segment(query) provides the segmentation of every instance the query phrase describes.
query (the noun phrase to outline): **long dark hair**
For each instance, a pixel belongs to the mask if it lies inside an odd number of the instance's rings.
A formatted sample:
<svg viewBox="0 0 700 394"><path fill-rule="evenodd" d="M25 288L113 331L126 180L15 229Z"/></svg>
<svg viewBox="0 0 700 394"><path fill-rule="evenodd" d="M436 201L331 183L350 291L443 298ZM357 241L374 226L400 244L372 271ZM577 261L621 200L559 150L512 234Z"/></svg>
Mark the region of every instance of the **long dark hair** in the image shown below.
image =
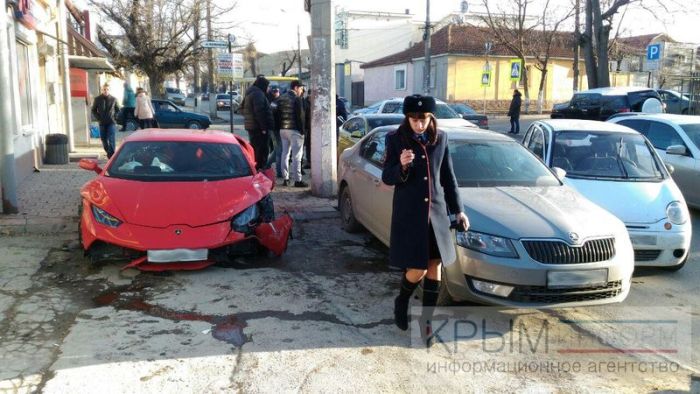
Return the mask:
<svg viewBox="0 0 700 394"><path fill-rule="evenodd" d="M408 117L412 116L424 114L430 117L430 121L427 127L425 132L428 137L428 144L433 145L437 142L437 120L432 113L408 113L404 118L398 129L398 131L401 136L402 141L406 146L410 146L410 141L413 140L413 136L414 132L410 125Z"/></svg>

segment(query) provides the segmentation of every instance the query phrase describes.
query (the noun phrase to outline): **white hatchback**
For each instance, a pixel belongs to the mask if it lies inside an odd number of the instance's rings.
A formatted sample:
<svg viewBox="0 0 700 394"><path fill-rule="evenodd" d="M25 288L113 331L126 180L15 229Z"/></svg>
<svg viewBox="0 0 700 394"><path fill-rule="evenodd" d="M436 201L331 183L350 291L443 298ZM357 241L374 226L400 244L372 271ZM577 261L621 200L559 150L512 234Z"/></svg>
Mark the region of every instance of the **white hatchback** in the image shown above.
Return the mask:
<svg viewBox="0 0 700 394"><path fill-rule="evenodd" d="M548 166L561 168L566 171L565 183L571 186L592 201L611 212L624 222L628 230L634 248L636 265L665 267L670 270L677 270L683 267L688 257L692 231L688 208L681 192L671 177L669 172L648 141L643 135L627 127L615 124L595 121L554 119L534 122L524 135L523 144L542 159Z"/></svg>

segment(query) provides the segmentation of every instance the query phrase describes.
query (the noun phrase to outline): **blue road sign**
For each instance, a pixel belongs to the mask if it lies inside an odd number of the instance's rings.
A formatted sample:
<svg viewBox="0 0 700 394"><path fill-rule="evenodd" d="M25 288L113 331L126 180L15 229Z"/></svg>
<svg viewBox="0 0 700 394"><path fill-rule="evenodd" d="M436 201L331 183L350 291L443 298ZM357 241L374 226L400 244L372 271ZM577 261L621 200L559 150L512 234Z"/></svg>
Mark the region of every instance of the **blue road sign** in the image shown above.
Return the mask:
<svg viewBox="0 0 700 394"><path fill-rule="evenodd" d="M647 60L659 60L660 58L661 48L661 44L653 44L647 46Z"/></svg>

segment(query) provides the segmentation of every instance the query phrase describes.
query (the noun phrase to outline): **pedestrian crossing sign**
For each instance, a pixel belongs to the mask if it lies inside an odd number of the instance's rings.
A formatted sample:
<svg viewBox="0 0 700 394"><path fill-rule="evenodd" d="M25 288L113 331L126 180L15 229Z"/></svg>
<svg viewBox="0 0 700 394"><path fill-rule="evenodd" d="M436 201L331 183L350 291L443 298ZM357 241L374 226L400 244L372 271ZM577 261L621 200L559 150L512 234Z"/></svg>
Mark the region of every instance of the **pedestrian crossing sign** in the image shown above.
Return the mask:
<svg viewBox="0 0 700 394"><path fill-rule="evenodd" d="M489 71L483 71L481 75L481 86L484 87L490 87L491 85L491 72Z"/></svg>
<svg viewBox="0 0 700 394"><path fill-rule="evenodd" d="M521 79L522 69L522 64L520 59L511 59L510 64L510 77L512 81L518 81Z"/></svg>

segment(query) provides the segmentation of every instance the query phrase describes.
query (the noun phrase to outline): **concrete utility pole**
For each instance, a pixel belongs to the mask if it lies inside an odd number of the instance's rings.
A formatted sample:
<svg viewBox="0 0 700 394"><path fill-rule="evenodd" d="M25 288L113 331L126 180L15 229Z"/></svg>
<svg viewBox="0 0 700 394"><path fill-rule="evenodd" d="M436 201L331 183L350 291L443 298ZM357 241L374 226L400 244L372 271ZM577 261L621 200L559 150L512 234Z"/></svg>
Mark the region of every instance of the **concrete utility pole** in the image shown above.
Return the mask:
<svg viewBox="0 0 700 394"><path fill-rule="evenodd" d="M298 65L298 74L297 78L301 80L302 66L301 58L300 41L300 27L298 23L297 27L297 31L298 45L297 49Z"/></svg>
<svg viewBox="0 0 700 394"><path fill-rule="evenodd" d="M579 81L579 73L580 43L580 0L575 0L575 20L574 39L575 43L574 50L573 75L573 91L576 92L578 91Z"/></svg>
<svg viewBox="0 0 700 394"><path fill-rule="evenodd" d="M424 62L424 91L425 95L430 95L431 73L431 40L430 9L430 0L426 0L426 18L424 30L424 37L423 35L425 49Z"/></svg>
<svg viewBox="0 0 700 394"><path fill-rule="evenodd" d="M335 94L334 59L334 9L332 0L311 0L311 21L312 25L311 54L312 59L311 66L311 106L312 110L311 123L311 149L312 179L311 190L314 195L322 197L333 197L337 192L337 156Z"/></svg>
<svg viewBox="0 0 700 394"><path fill-rule="evenodd" d="M218 90L214 85L214 66L213 51L210 47L207 51L208 61L208 88L210 113L210 117L213 119L217 118L216 94ZM213 40L211 17L211 0L207 0L206 5L207 38L208 42Z"/></svg>
<svg viewBox="0 0 700 394"><path fill-rule="evenodd" d="M0 97L6 98L0 101L0 154L1 158L0 163L0 182L2 198L2 213L7 214L18 213L17 186L15 171L14 138L13 137L16 121L14 112L12 109L12 98L11 80L10 53L8 39L8 18L6 14L7 6L5 0L0 0L0 5L3 11L2 15L0 15L0 39Z"/></svg>

